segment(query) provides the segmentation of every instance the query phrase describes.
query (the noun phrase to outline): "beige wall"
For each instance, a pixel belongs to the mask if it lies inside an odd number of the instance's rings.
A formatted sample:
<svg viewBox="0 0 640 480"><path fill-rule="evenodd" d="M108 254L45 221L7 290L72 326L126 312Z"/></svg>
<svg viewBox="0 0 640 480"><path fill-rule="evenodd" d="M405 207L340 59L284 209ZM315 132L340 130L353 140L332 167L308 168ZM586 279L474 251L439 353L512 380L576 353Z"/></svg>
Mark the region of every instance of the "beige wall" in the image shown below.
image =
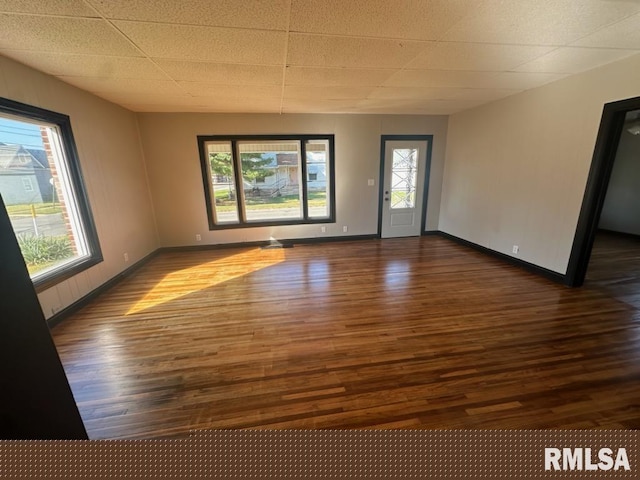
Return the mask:
<svg viewBox="0 0 640 480"><path fill-rule="evenodd" d="M140 130L146 158L150 184L154 201L161 246L174 246L244 242L267 240L272 236L277 239L376 234L378 223L378 190L380 159L380 135L385 134L434 134L427 216L427 229L437 230L447 125L447 118L439 116L327 115L207 114L167 114L149 113L139 115ZM321 233L320 225L305 225L249 228L209 232L197 146L196 135L231 134L288 134L335 134L336 202L336 223L327 225L326 233ZM375 179L375 187L367 186L367 179ZM196 242L195 234L202 234L202 242ZM347 233L341 232L344 225L349 227Z"/></svg>
<svg viewBox="0 0 640 480"><path fill-rule="evenodd" d="M439 228L443 231L505 254L512 255L512 245L520 245L519 259L565 274L567 266L603 106L608 102L640 95L640 56L636 56L468 111L450 116L449 123Z"/></svg>
<svg viewBox="0 0 640 480"><path fill-rule="evenodd" d="M0 96L69 115L79 154L81 167L94 217L104 258L103 262L39 294L40 301L46 317L68 306L158 248L157 236L135 115L126 110L6 58L0 56ZM124 261L124 252L129 253L129 264Z"/></svg>

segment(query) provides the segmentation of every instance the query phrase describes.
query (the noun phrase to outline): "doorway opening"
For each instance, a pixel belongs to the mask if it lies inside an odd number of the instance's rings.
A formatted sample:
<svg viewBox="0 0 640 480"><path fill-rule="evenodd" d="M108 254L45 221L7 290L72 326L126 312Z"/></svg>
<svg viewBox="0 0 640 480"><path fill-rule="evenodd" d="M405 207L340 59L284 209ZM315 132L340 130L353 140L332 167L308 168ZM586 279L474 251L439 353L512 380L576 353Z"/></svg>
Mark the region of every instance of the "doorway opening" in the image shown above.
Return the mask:
<svg viewBox="0 0 640 480"><path fill-rule="evenodd" d="M565 279L568 285L577 287L584 284L594 245L599 228L620 230L623 215L611 215L619 203L625 192L620 192L617 177L629 174L620 171L615 173L611 194L608 199L608 192L619 150L632 148L636 138L640 133L640 97L609 103L604 106L590 170ZM634 234L629 231L621 233ZM635 184L636 190L640 184ZM637 233L640 235L640 225Z"/></svg>

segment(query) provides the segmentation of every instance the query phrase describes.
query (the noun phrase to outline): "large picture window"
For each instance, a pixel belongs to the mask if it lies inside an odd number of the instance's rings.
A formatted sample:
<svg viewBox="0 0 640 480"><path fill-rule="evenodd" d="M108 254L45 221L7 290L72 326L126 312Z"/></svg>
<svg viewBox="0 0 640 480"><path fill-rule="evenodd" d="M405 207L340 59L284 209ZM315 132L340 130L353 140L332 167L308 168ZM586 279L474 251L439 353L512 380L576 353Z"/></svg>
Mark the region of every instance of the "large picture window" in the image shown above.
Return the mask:
<svg viewBox="0 0 640 480"><path fill-rule="evenodd" d="M103 260L84 187L69 118L64 115L5 99L0 98L0 195L8 213L22 253L35 286L39 290L46 288L75 274Z"/></svg>
<svg viewBox="0 0 640 480"><path fill-rule="evenodd" d="M234 228L264 225L326 223L335 221L334 180L334 135L287 135L283 136L199 136L198 141L210 229Z"/></svg>

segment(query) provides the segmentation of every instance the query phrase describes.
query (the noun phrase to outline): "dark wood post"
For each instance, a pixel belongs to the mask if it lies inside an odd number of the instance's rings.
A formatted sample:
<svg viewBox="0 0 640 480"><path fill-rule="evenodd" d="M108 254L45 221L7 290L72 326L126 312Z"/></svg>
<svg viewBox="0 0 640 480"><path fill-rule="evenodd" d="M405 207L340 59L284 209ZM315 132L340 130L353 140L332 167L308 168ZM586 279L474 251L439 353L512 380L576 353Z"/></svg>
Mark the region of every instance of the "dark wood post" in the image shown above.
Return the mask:
<svg viewBox="0 0 640 480"><path fill-rule="evenodd" d="M0 392L0 439L88 439L87 434L72 393L20 250L4 204L0 196L0 381L2 385Z"/></svg>

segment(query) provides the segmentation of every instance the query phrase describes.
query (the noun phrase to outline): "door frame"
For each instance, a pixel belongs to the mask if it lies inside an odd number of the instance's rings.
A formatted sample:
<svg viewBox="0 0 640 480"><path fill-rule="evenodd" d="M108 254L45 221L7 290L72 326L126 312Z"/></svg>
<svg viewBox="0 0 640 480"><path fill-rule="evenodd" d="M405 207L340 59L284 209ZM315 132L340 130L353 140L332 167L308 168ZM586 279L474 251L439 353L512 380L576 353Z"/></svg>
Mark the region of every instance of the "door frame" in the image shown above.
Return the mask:
<svg viewBox="0 0 640 480"><path fill-rule="evenodd" d="M597 137L588 178L586 185L571 252L565 277L565 284L574 287L580 287L584 282L598 225L617 152L619 142L623 129L626 112L640 109L640 97L636 97L605 104Z"/></svg>
<svg viewBox="0 0 640 480"><path fill-rule="evenodd" d="M424 235L425 231L427 210L429 187L431 156L433 145L433 135L381 135L380 152L379 196L378 197L378 226L377 237L382 238L382 230L384 195L385 156L386 141L427 141L427 147L425 164L424 183L422 203L422 211L420 227L420 235Z"/></svg>

